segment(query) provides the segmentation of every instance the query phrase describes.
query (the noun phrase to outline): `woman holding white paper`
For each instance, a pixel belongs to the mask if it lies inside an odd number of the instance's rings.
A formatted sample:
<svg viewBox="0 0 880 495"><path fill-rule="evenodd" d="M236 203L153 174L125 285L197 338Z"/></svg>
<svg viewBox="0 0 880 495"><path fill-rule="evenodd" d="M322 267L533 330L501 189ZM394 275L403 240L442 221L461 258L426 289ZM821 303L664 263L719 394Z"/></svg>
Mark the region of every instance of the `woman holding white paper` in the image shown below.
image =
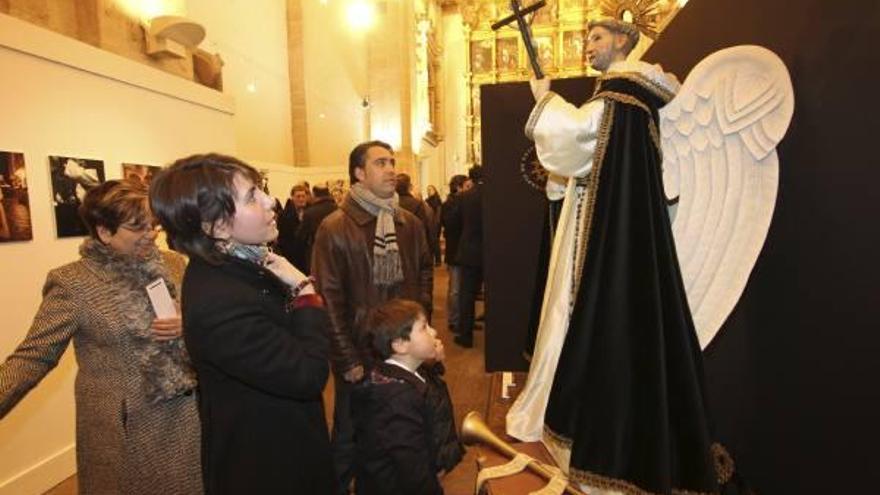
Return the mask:
<svg viewBox="0 0 880 495"><path fill-rule="evenodd" d="M79 368L75 384L77 453L79 493L144 493L202 494L199 441L200 433L195 392L196 380L183 344L180 316L157 318L145 288L161 279L173 297L178 292L185 263L179 255L159 251L155 243L156 230L144 185L135 182L110 180L87 192L79 211L91 235L80 246L81 259L50 271L43 290L43 301L23 342L0 366L0 418L4 417L56 364L72 339Z"/></svg>

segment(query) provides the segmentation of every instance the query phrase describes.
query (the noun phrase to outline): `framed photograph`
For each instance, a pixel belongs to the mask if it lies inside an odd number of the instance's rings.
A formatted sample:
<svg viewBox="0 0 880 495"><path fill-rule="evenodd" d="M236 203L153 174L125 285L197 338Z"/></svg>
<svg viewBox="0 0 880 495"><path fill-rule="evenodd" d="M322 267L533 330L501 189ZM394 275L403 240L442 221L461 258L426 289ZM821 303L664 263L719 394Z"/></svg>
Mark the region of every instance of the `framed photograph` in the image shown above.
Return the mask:
<svg viewBox="0 0 880 495"><path fill-rule="evenodd" d="M158 166L128 163L122 163L122 175L124 179L136 180L144 184L149 189L152 179L162 168Z"/></svg>
<svg viewBox="0 0 880 495"><path fill-rule="evenodd" d="M514 72L518 70L519 66L519 47L518 38L513 37L509 38L499 38L496 43L496 67L499 72Z"/></svg>
<svg viewBox="0 0 880 495"><path fill-rule="evenodd" d="M546 70L551 70L556 67L555 58L555 39L553 34L547 34L545 35L536 36L533 38L536 46L539 63Z"/></svg>
<svg viewBox="0 0 880 495"><path fill-rule="evenodd" d="M572 31L565 31L562 35L562 65L567 68L582 68L585 64L585 49L587 32L584 30L576 30Z"/></svg>
<svg viewBox="0 0 880 495"><path fill-rule="evenodd" d="M492 54L493 42L490 38L485 40L471 41L470 52L471 72L475 74L482 74L489 73L493 70L492 61Z"/></svg>
<svg viewBox="0 0 880 495"><path fill-rule="evenodd" d="M28 184L23 153L0 151L0 242L10 242L31 240L33 236L29 203Z"/></svg>
<svg viewBox="0 0 880 495"><path fill-rule="evenodd" d="M546 5L533 13L530 22L531 26L548 25L552 24L556 21L557 15L557 6L556 2L547 2Z"/></svg>
<svg viewBox="0 0 880 495"><path fill-rule="evenodd" d="M79 216L78 209L87 191L105 181L104 163L100 160L96 160L61 156L49 156L52 191L52 196L55 212L56 230L58 238L82 236L87 235L88 231Z"/></svg>

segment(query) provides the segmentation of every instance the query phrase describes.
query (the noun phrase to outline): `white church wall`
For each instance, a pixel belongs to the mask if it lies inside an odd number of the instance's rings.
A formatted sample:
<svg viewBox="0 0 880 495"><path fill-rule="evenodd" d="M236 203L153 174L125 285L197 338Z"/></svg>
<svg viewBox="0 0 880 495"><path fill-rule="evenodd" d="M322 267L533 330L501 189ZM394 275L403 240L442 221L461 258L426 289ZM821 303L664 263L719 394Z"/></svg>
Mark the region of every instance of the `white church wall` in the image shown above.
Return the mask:
<svg viewBox="0 0 880 495"><path fill-rule="evenodd" d="M223 93L234 98L237 107L234 119L235 139L240 158L250 161L261 161L293 165L293 148L291 122L290 83L288 70L287 9L286 0L261 0L257 2L246 0L229 0L219 3L215 0L187 0L187 15L206 27L206 39L200 46L211 53L219 52L224 61L223 74Z"/></svg>
<svg viewBox="0 0 880 495"><path fill-rule="evenodd" d="M207 88L0 14L0 105L4 118L0 120L0 150L21 152L25 155L33 233L33 241L0 244L0 314L4 314L0 339L0 359L4 359L24 337L40 302L42 285L48 269L76 259L80 238L57 239L55 232L47 156L57 154L104 160L107 178L121 178L121 162L130 162L160 165L187 154L209 150L236 154L236 130L231 99ZM76 367L70 351L61 362L0 424L0 495L23 495L41 493L75 472L73 382Z"/></svg>
<svg viewBox="0 0 880 495"><path fill-rule="evenodd" d="M461 14L453 11L443 15L443 47L444 51L442 72L444 76L443 85L445 121L444 142L440 145L445 148L444 159L444 184L443 191L448 192L448 183L451 176L457 174L465 174L469 165L466 161L467 101L468 96L467 91L466 61L465 57L467 53L466 40Z"/></svg>
<svg viewBox="0 0 880 495"><path fill-rule="evenodd" d="M354 145L367 139L367 111L362 105L365 97L369 99L367 36L385 36L383 32L358 30L351 27L346 18L348 2L331 1L322 3L318 0L302 0L305 85L308 131L309 166L330 167L347 167L348 155Z"/></svg>

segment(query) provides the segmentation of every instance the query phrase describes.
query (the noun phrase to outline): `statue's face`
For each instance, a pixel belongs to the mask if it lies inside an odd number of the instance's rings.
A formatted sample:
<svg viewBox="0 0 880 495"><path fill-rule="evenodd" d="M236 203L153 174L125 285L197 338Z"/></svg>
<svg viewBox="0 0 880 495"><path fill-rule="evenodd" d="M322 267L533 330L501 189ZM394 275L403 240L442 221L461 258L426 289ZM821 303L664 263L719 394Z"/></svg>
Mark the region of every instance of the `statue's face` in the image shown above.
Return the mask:
<svg viewBox="0 0 880 495"><path fill-rule="evenodd" d="M614 33L606 28L601 26L596 26L589 32L587 40L586 53L590 64L596 71L605 72L612 63L616 61L625 59L625 55L622 50L622 48L626 41L626 36Z"/></svg>

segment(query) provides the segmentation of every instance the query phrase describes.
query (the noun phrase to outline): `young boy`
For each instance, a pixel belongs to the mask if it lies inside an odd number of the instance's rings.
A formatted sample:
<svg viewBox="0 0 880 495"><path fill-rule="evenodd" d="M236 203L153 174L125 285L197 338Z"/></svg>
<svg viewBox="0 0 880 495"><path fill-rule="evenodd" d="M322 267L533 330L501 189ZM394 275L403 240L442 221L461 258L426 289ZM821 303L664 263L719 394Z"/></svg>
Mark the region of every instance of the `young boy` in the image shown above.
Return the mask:
<svg viewBox="0 0 880 495"><path fill-rule="evenodd" d="M356 386L352 395L352 407L356 439L355 482L357 495L394 495L405 494L436 495L444 493L438 481L438 471L432 426L435 414L428 399L428 384L418 370L422 363L436 357L436 333L427 322L424 309L416 302L394 298L372 311L367 323L372 348L380 358L364 381Z"/></svg>

